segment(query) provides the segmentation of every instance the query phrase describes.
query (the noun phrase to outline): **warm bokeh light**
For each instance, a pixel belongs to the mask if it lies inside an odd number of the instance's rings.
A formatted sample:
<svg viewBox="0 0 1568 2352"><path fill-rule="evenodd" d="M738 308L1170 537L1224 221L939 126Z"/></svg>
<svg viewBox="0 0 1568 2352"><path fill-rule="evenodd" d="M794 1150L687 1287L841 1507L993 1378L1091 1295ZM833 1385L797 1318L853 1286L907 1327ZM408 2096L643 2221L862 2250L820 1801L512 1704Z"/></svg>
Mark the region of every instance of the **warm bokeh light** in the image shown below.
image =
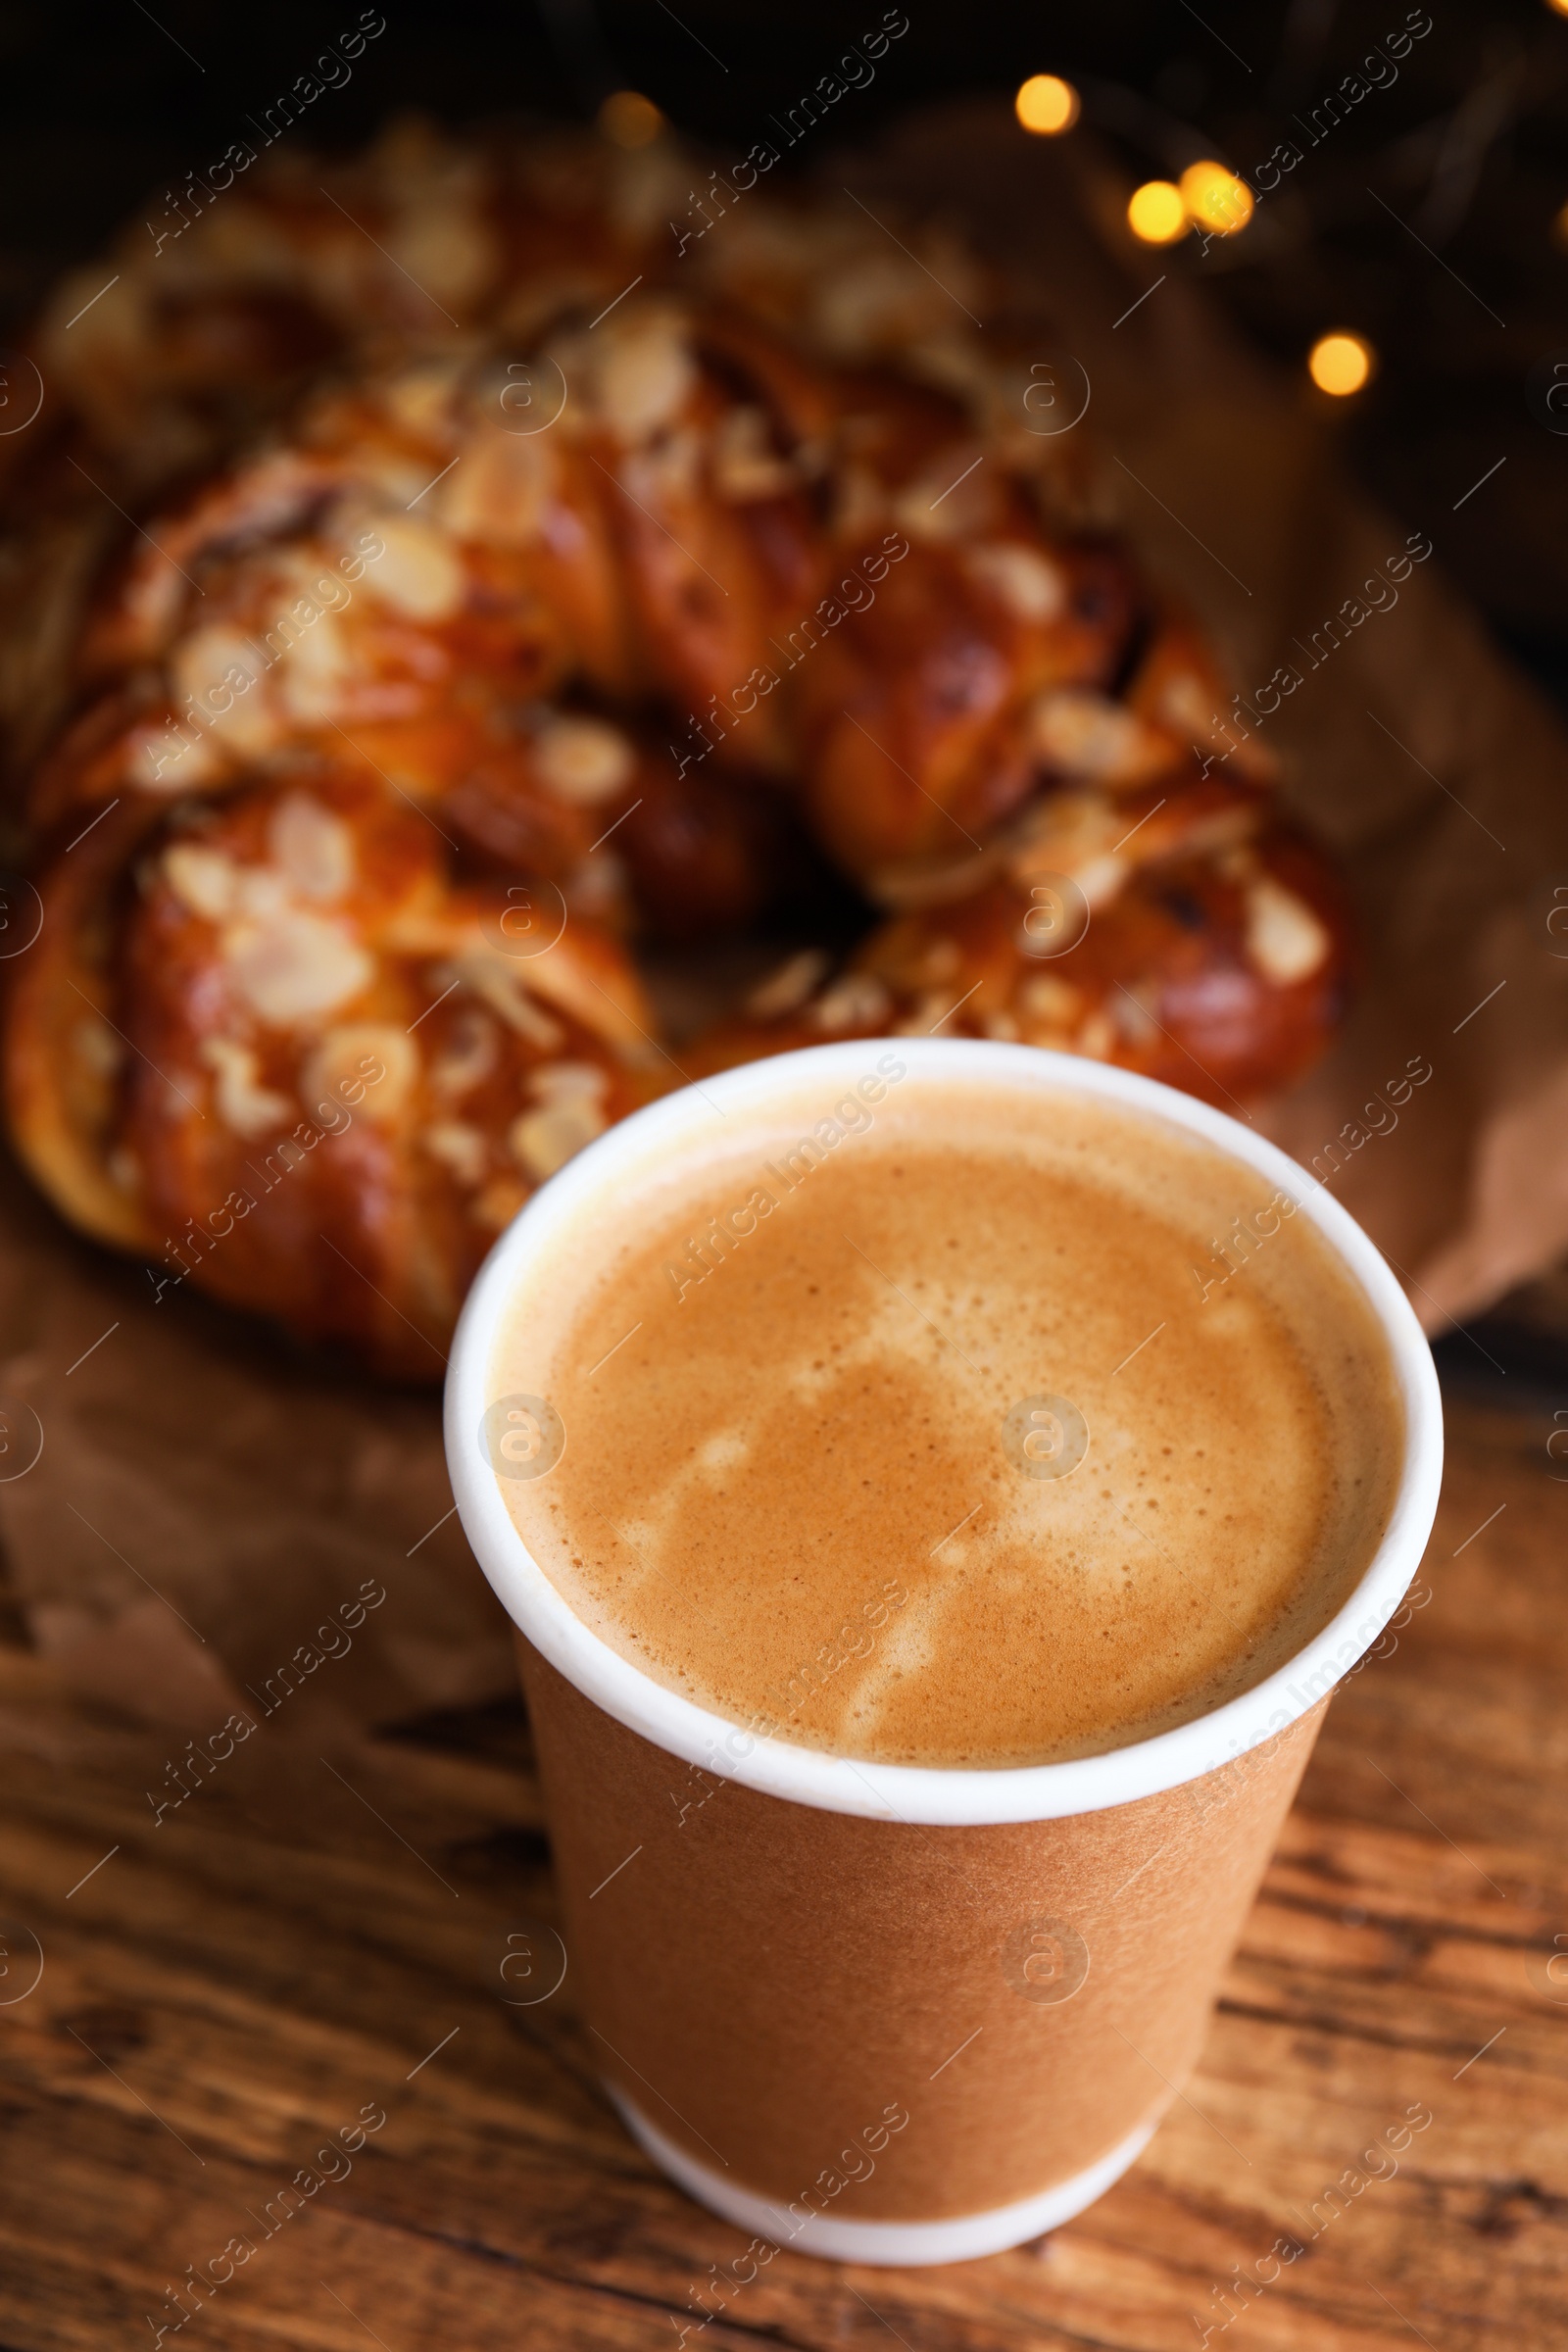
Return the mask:
<svg viewBox="0 0 1568 2352"><path fill-rule="evenodd" d="M1190 167L1180 175L1180 195L1191 221L1214 234L1229 235L1244 228L1251 216L1255 204L1250 188L1217 161L1202 161Z"/></svg>
<svg viewBox="0 0 1568 2352"><path fill-rule="evenodd" d="M1025 129L1036 134L1053 135L1065 131L1077 121L1081 106L1079 94L1070 83L1054 74L1038 74L1025 80L1016 94L1015 109L1018 121Z"/></svg>
<svg viewBox="0 0 1568 2352"><path fill-rule="evenodd" d="M1546 4L1551 11L1560 15L1568 16L1568 0L1546 0Z"/></svg>
<svg viewBox="0 0 1568 2352"><path fill-rule="evenodd" d="M631 89L612 93L599 109L598 123L601 132L616 145L630 151L644 147L658 137L664 125L664 119L660 109L644 95Z"/></svg>
<svg viewBox="0 0 1568 2352"><path fill-rule="evenodd" d="M1128 202L1127 219L1133 233L1143 242L1157 245L1172 243L1187 233L1189 220L1180 190L1171 181L1155 180L1142 184Z"/></svg>
<svg viewBox="0 0 1568 2352"><path fill-rule="evenodd" d="M1373 368L1375 356L1370 345L1360 337L1348 331L1337 331L1324 336L1315 343L1308 357L1307 366L1313 382L1324 392L1336 396L1348 396L1360 390L1368 380Z"/></svg>

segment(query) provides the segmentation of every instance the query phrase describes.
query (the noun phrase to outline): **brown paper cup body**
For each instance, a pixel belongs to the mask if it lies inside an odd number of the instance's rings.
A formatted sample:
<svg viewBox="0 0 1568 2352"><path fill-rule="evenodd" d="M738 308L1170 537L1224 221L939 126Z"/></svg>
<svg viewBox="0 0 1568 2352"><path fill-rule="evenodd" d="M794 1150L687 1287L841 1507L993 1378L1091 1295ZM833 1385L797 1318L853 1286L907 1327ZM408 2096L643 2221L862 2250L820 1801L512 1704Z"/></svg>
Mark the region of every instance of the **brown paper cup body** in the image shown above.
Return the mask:
<svg viewBox="0 0 1568 2352"><path fill-rule="evenodd" d="M1269 1741L1170 1791L1107 1809L1032 1823L934 1828L842 1814L763 1794L689 1766L602 1712L518 1636L518 1653L538 1747L576 1996L602 2075L668 2141L731 2184L805 2215L830 2199L842 2220L923 2223L1012 2206L1085 2171L1157 2117L1196 2065L1212 2001L1312 1746L1326 1700Z"/></svg>
<svg viewBox="0 0 1568 2352"><path fill-rule="evenodd" d="M1311 1188L1297 1201L1367 1298L1386 1336L1405 1426L1401 1475L1381 1544L1340 1611L1286 1664L1236 1698L1152 1738L1052 1766L961 1771L879 1765L751 1733L656 1680L582 1621L523 1542L491 1443L498 1351L527 1267L561 1267L626 1205L626 1179L709 1152L713 1109L742 1122L855 1076L866 1049L858 1040L740 1066L655 1103L591 1144L543 1187L501 1239L469 1296L454 1345L446 1406L449 1468L466 1533L515 1626L552 1827L574 1996L599 2068L643 2145L693 2196L757 2232L829 2256L890 2262L963 2260L1034 2236L1080 2212L1129 2165L1197 2062L1208 2015L1333 1689L1396 1612L1431 1531L1441 1476L1441 1404L1430 1350L1392 1273L1339 1205ZM915 1086L966 1074L1047 1104L1058 1087L1111 1101L1195 1133L1276 1186L1299 1187L1300 1171L1247 1127L1127 1072L1002 1042L900 1038L896 1050Z"/></svg>

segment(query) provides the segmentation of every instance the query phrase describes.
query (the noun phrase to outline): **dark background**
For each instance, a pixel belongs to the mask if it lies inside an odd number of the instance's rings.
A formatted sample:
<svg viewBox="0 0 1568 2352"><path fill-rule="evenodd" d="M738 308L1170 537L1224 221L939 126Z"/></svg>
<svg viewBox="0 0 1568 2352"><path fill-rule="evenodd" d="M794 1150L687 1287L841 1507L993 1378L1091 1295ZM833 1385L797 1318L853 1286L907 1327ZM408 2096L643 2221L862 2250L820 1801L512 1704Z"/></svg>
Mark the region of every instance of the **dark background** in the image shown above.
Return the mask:
<svg viewBox="0 0 1568 2352"><path fill-rule="evenodd" d="M1568 247L1552 231L1568 196L1568 23L1542 0L1429 0L1433 27L1401 64L1396 85L1374 91L1294 172L1248 232L1200 256L1190 238L1173 266L1198 270L1250 334L1293 367L1324 329L1347 324L1369 336L1381 357L1378 377L1339 419L1356 470L1402 516L1445 514L1501 450L1507 465L1445 528L1445 558L1499 632L1558 695L1568 700L1568 447L1531 415L1531 370L1568 348ZM358 23L361 0L276 0L217 10L199 0L101 0L86 12L34 0L0 7L0 194L6 221L0 302L10 318L24 314L61 267L94 252L123 217L243 131L243 116L289 86L329 39ZM906 0L910 30L890 48L842 135L862 140L907 108L976 91L1009 94L1030 72L1061 72L1084 89L1089 122L1138 176L1167 176L1204 151L1249 172L1407 14L1407 0L1287 0L1284 6L1169 0L1001 10L951 0ZM880 22L884 5L641 0L448 0L440 8L384 0L386 29L292 134L317 145L354 147L397 109L417 106L455 126L488 114L584 121L613 87L634 86L727 162L830 68L846 43ZM1379 206L1378 196L1421 236L1423 247Z"/></svg>
<svg viewBox="0 0 1568 2352"><path fill-rule="evenodd" d="M1380 366L1362 395L1331 405L1351 469L1409 528L1441 514L1446 565L1519 662L1568 709L1568 404L1553 417L1543 395L1558 357L1568 382L1568 19L1541 0L1365 0L1236 5L1236 0L1126 0L1001 11L956 0L906 0L909 25L846 111L842 137L862 142L910 108L982 92L1008 97L1029 73L1058 72L1083 90L1085 122L1133 177L1171 176L1205 153L1251 173L1382 37L1431 15L1392 87L1374 89L1294 172L1243 235L1162 253L1163 268L1199 273L1245 334L1296 370L1319 333L1348 325L1372 341ZM99 250L122 220L207 163L360 18L360 0L276 0L217 10L192 0L103 0L84 13L40 0L0 5L0 329L24 318L60 270ZM484 118L587 122L612 89L638 88L725 165L831 68L847 43L880 24L885 3L716 6L713 0L449 0L440 8L384 0L385 28L290 136L325 148L353 149L400 109L418 108L454 127ZM1514 1367L1550 1377L1568 1358L1554 1326L1568 1332L1568 1281L1546 1301L1503 1318Z"/></svg>

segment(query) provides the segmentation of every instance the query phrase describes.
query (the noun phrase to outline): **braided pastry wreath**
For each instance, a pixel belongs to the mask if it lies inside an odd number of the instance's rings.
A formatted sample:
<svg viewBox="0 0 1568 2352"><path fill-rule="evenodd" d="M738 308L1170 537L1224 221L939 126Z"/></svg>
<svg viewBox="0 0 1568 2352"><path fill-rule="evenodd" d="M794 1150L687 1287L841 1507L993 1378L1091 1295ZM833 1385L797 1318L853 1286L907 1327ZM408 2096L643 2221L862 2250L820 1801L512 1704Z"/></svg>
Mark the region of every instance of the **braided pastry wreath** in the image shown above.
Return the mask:
<svg viewBox="0 0 1568 2352"><path fill-rule="evenodd" d="M24 557L0 591L49 618L0 682L22 766L40 931L12 968L4 1046L11 1133L37 1182L74 1225L213 1295L407 1378L434 1377L466 1289L495 1236L538 1184L616 1117L683 1077L823 1038L934 1031L1028 1041L1112 1060L1226 1102L1282 1086L1317 1057L1342 1014L1350 950L1337 883L1321 853L1280 821L1252 746L1214 756L1224 685L1201 640L1106 532L1080 441L1030 429L1030 340L1008 324L1016 294L949 242L757 193L690 254L666 234L691 168L665 147L634 157L586 143L457 149L407 126L353 166L278 165L191 223L187 250L122 248L116 287L67 330L84 280L64 288L34 346L55 398L29 485L8 488ZM715 1027L672 1041L647 985L716 962L752 975ZM128 545L105 546L102 502L142 512ZM58 714L45 746L26 740L39 702Z"/></svg>

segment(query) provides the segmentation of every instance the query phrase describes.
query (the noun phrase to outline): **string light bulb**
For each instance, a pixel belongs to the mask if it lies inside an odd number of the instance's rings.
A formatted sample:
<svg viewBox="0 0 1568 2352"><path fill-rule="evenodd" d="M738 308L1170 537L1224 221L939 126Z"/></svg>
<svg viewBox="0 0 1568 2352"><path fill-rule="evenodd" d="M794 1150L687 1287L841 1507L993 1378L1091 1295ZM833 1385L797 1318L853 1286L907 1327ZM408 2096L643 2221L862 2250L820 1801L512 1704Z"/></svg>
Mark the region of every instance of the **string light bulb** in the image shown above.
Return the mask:
<svg viewBox="0 0 1568 2352"><path fill-rule="evenodd" d="M1187 233L1191 221L1179 188L1169 181L1153 180L1143 184L1135 190L1127 205L1127 222L1136 238L1148 244L1162 245L1174 243Z"/></svg>
<svg viewBox="0 0 1568 2352"><path fill-rule="evenodd" d="M603 102L598 115L598 129L612 143L626 150L636 150L651 144L664 128L664 118L657 105L640 92L628 89L614 92Z"/></svg>
<svg viewBox="0 0 1568 2352"><path fill-rule="evenodd" d="M1080 95L1072 84L1054 74L1037 74L1027 78L1018 89L1015 99L1016 117L1023 128L1038 135L1056 135L1069 129L1078 119L1081 109Z"/></svg>
<svg viewBox="0 0 1568 2352"><path fill-rule="evenodd" d="M1308 355L1307 366L1312 381L1321 391L1336 397L1347 397L1360 391L1373 373L1375 355L1371 346L1361 337L1347 330L1337 330L1318 339Z"/></svg>
<svg viewBox="0 0 1568 2352"><path fill-rule="evenodd" d="M1235 234L1246 226L1254 209L1254 198L1249 185L1218 162L1207 160L1191 165L1180 176L1179 192L1190 221L1215 235Z"/></svg>

